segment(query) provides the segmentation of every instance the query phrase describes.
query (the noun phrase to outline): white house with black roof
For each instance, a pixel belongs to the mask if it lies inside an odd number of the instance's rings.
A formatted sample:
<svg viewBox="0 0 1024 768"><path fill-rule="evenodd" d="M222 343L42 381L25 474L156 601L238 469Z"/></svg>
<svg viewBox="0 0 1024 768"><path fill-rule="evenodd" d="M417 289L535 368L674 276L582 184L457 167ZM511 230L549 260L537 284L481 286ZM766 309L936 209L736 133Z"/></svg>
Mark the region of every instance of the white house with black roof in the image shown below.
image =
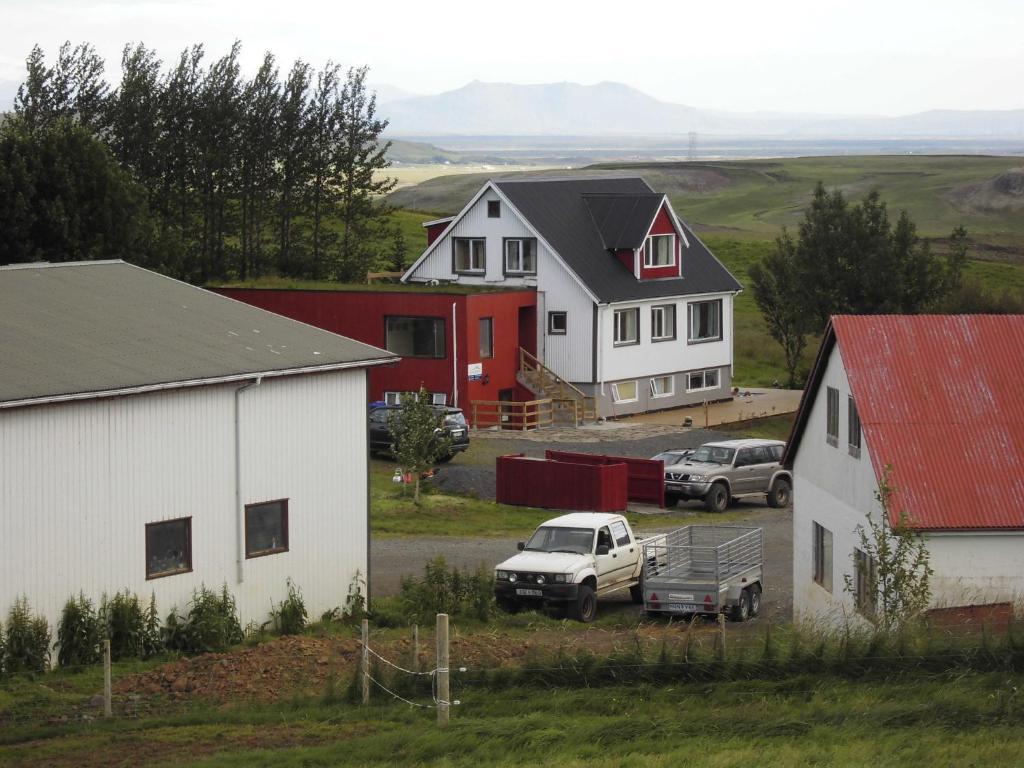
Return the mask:
<svg viewBox="0 0 1024 768"><path fill-rule="evenodd" d="M273 604L284 599L289 577L302 591L310 616L344 604L350 584L368 570L367 369L398 359L390 353L118 261L0 266L0 614L23 594L54 628L64 601L80 592L94 601L127 588L147 602L153 592L162 617L173 607L184 612L195 588L227 586L236 598L242 623L265 621Z"/></svg>
<svg viewBox="0 0 1024 768"><path fill-rule="evenodd" d="M549 369L595 399L599 415L608 417L726 398L731 387L733 358L733 299L742 286L676 215L666 195L654 191L643 179L632 176L488 180L457 215L427 223L429 246L402 278L407 282L443 282L534 287L537 292L537 355Z"/></svg>

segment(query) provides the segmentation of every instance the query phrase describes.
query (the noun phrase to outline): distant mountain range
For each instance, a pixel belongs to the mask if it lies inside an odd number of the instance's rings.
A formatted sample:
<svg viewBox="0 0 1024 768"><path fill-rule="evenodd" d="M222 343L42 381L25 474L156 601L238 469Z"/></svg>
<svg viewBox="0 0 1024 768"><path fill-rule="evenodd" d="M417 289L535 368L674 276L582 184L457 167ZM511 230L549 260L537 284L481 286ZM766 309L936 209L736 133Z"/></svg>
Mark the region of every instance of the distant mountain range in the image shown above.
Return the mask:
<svg viewBox="0 0 1024 768"><path fill-rule="evenodd" d="M389 133L397 136L492 135L515 136L587 136L618 135L653 136L693 132L722 135L856 138L945 137L1024 137L1024 109L1000 111L968 111L936 110L895 117L712 111L661 101L625 84L610 82L587 85L566 82L534 85L472 82L458 89L430 96L394 97L395 89L379 92L380 114L390 120Z"/></svg>

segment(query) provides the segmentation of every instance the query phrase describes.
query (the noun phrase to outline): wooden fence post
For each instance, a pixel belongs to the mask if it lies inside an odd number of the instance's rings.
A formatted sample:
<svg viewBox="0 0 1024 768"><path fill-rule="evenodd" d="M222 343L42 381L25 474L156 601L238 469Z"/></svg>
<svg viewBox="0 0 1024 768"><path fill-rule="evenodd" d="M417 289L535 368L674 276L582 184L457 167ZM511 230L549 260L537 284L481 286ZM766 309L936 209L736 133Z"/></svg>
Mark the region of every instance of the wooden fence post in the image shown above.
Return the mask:
<svg viewBox="0 0 1024 768"><path fill-rule="evenodd" d="M439 726L447 726L449 722L450 694L449 651L449 634L448 615L443 613L436 616L436 647L437 691L437 721Z"/></svg>
<svg viewBox="0 0 1024 768"><path fill-rule="evenodd" d="M111 669L111 647L110 638L104 639L104 717L112 717L112 692Z"/></svg>
<svg viewBox="0 0 1024 768"><path fill-rule="evenodd" d="M419 672L419 648L418 625L414 624L412 628L412 661L411 668L413 672Z"/></svg>
<svg viewBox="0 0 1024 768"><path fill-rule="evenodd" d="M362 652L361 659L362 704L366 705L369 701L370 687L369 664L368 635L368 619L363 619L361 623Z"/></svg>

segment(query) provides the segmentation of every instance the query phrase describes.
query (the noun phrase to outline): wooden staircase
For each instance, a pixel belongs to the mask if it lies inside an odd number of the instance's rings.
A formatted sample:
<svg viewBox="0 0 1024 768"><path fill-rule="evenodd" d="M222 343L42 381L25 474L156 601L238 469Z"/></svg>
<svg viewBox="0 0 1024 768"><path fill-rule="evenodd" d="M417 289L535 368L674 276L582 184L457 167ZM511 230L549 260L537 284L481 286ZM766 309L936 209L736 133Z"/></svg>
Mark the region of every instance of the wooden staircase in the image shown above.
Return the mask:
<svg viewBox="0 0 1024 768"><path fill-rule="evenodd" d="M552 404L552 416L554 424L578 426L587 421L596 421L597 417L595 399L560 377L524 348L519 347L519 367L517 378L520 383L536 394L538 398L550 399Z"/></svg>

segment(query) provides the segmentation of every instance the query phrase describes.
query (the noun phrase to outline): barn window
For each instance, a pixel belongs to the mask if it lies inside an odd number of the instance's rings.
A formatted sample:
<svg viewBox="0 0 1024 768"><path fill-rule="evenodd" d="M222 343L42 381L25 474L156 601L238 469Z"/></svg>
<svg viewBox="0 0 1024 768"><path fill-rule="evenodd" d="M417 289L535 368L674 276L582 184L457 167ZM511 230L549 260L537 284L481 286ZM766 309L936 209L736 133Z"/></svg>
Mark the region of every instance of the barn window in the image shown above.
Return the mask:
<svg viewBox="0 0 1024 768"><path fill-rule="evenodd" d="M441 318L388 316L386 320L386 350L405 357L443 358L446 356L445 347L445 321Z"/></svg>
<svg viewBox="0 0 1024 768"><path fill-rule="evenodd" d="M661 267L675 265L675 234L666 234L664 235L652 235L646 239L644 251L644 267Z"/></svg>
<svg viewBox="0 0 1024 768"><path fill-rule="evenodd" d="M860 458L861 450L861 425L858 412L853 397L848 397L848 453L856 458Z"/></svg>
<svg viewBox="0 0 1024 768"><path fill-rule="evenodd" d="M687 374L687 391L691 392L718 388L719 384L719 373L718 369L709 369L707 370L691 372Z"/></svg>
<svg viewBox="0 0 1024 768"><path fill-rule="evenodd" d="M548 335L565 335L567 332L567 313L562 311L553 311L548 313Z"/></svg>
<svg viewBox="0 0 1024 768"><path fill-rule="evenodd" d="M482 238L453 238L453 272L486 272L486 240Z"/></svg>
<svg viewBox="0 0 1024 768"><path fill-rule="evenodd" d="M511 238L504 241L505 255L505 261L504 265L506 274L536 274L536 238Z"/></svg>
<svg viewBox="0 0 1024 768"><path fill-rule="evenodd" d="M693 343L716 341L722 339L722 300L711 300L700 302L689 303L688 342Z"/></svg>
<svg viewBox="0 0 1024 768"><path fill-rule="evenodd" d="M501 214L500 211L500 201L496 200L489 200L487 203L487 214L489 218L499 218Z"/></svg>
<svg viewBox="0 0 1024 768"><path fill-rule="evenodd" d="M874 616L877 610L877 560L858 548L854 549L855 581L855 597L856 607L859 612L870 617Z"/></svg>
<svg viewBox="0 0 1024 768"><path fill-rule="evenodd" d="M812 543L813 580L829 592L832 593L832 532L813 521Z"/></svg>
<svg viewBox="0 0 1024 768"><path fill-rule="evenodd" d="M251 558L288 551L288 499L282 499L269 502L245 505L245 527L246 557Z"/></svg>
<svg viewBox="0 0 1024 768"><path fill-rule="evenodd" d="M146 524L145 529L146 559L146 578L151 579L192 571L191 540L191 517Z"/></svg>
<svg viewBox="0 0 1024 768"><path fill-rule="evenodd" d="M839 424L839 393L837 389L832 387L827 387L826 437L827 443L833 446L838 446Z"/></svg>
<svg viewBox="0 0 1024 768"><path fill-rule="evenodd" d="M479 352L481 359L486 359L493 358L494 354L493 345L493 318L488 317L479 319Z"/></svg>

